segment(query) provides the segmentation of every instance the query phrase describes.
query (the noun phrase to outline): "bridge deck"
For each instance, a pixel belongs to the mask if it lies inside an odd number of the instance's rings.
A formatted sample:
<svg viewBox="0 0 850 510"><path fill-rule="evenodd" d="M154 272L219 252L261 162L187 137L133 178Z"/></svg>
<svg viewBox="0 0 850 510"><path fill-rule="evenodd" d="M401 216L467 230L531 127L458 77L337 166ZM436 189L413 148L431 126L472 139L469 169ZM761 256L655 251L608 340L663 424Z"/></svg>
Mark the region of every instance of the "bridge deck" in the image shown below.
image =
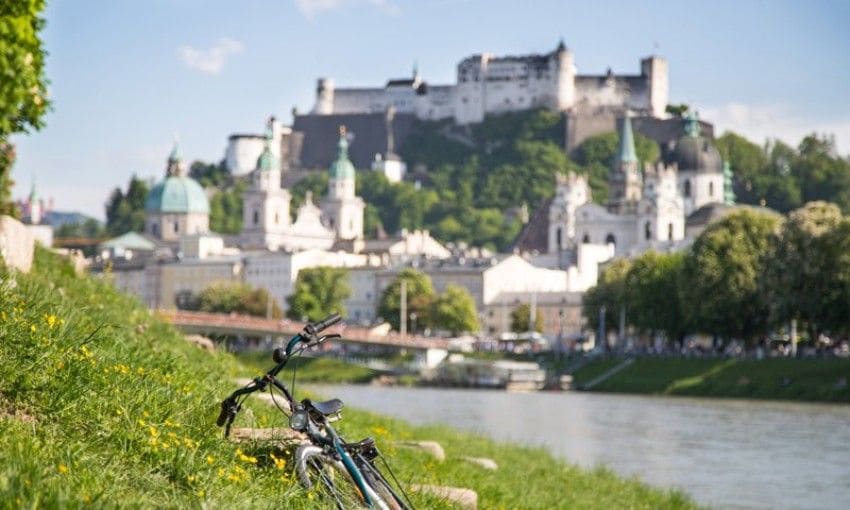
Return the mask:
<svg viewBox="0 0 850 510"><path fill-rule="evenodd" d="M234 314L222 314L176 310L157 310L156 315L184 331L196 333L259 336L271 335L276 336L291 336L301 331L306 323L284 319L270 319ZM377 335L368 328L344 325L338 325L330 328L325 332L342 334L341 342L424 350L425 349L448 349L447 340L413 335L402 336L393 332L386 335Z"/></svg>

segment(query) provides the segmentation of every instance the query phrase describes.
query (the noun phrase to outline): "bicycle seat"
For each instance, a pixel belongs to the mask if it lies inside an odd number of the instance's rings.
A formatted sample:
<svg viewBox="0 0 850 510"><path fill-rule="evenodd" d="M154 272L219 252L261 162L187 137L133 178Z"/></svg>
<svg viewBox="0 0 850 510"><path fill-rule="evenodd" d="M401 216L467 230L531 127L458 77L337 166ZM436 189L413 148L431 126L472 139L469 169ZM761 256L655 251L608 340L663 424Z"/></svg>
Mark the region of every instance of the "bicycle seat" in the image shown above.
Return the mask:
<svg viewBox="0 0 850 510"><path fill-rule="evenodd" d="M313 402L306 398L302 403L309 409L312 409L324 416L332 415L337 413L343 408L343 402L339 399L333 399L322 402Z"/></svg>

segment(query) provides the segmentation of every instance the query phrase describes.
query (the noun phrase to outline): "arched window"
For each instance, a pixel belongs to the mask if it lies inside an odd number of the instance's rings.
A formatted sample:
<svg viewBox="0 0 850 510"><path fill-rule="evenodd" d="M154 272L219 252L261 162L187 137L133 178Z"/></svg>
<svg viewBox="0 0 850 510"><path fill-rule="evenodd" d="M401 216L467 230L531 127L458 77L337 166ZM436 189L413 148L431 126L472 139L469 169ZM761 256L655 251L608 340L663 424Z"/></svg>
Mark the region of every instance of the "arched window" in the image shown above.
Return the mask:
<svg viewBox="0 0 850 510"><path fill-rule="evenodd" d="M714 196L714 184L713 182L709 182L709 196L712 197Z"/></svg>
<svg viewBox="0 0 850 510"><path fill-rule="evenodd" d="M256 225L259 223L259 214L258 210L254 210L253 213L253 224Z"/></svg>
<svg viewBox="0 0 850 510"><path fill-rule="evenodd" d="M159 227L158 223L154 222L151 225L151 230L153 235L155 236L159 236Z"/></svg>
<svg viewBox="0 0 850 510"><path fill-rule="evenodd" d="M606 244L614 244L616 247L616 239L614 235L610 233L606 236L605 240Z"/></svg>
<svg viewBox="0 0 850 510"><path fill-rule="evenodd" d="M562 243L562 230L560 226L556 230L556 246L561 249Z"/></svg>
<svg viewBox="0 0 850 510"><path fill-rule="evenodd" d="M684 197L689 198L691 195L691 183L689 179L686 179L684 183Z"/></svg>
<svg viewBox="0 0 850 510"><path fill-rule="evenodd" d="M586 244L589 243L590 243L590 238L588 234L586 233L583 235L582 242Z"/></svg>
<svg viewBox="0 0 850 510"><path fill-rule="evenodd" d="M674 226L672 222L670 223L668 223L668 239L672 241L674 236Z"/></svg>
<svg viewBox="0 0 850 510"><path fill-rule="evenodd" d="M646 240L650 240L652 236L651 228L651 224L648 220L645 224L644 228L645 232L645 238Z"/></svg>
<svg viewBox="0 0 850 510"><path fill-rule="evenodd" d="M276 212L274 218L274 220L275 224L279 224L279 214L280 213Z"/></svg>
<svg viewBox="0 0 850 510"><path fill-rule="evenodd" d="M175 234L178 233L179 233L179 225L178 221L175 220L173 226L173 230Z"/></svg>

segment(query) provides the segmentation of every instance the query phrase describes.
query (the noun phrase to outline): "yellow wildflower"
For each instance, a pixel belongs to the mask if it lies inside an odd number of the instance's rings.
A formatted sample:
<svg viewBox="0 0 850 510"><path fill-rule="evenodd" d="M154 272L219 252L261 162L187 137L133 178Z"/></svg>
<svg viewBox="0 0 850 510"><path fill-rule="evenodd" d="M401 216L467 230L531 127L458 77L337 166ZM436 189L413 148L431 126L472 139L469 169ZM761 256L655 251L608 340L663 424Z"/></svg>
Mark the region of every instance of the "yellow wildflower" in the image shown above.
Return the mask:
<svg viewBox="0 0 850 510"><path fill-rule="evenodd" d="M237 451L237 457L240 461L248 463L255 464L258 462L256 457L254 457L244 454L239 448Z"/></svg>
<svg viewBox="0 0 850 510"><path fill-rule="evenodd" d="M34 333L38 330L37 329L35 325L34 324L30 326L30 331Z"/></svg>
<svg viewBox="0 0 850 510"><path fill-rule="evenodd" d="M286 463L285 459L280 458L276 457L273 453L270 455L274 463L276 469L281 470L285 468Z"/></svg>
<svg viewBox="0 0 850 510"><path fill-rule="evenodd" d="M47 326L51 329L56 325L57 321L57 317L54 315L49 315L45 314L44 316L45 322L49 325Z"/></svg>
<svg viewBox="0 0 850 510"><path fill-rule="evenodd" d="M209 455L207 455L206 460L207 464L211 465L215 462L215 458Z"/></svg>
<svg viewBox="0 0 850 510"><path fill-rule="evenodd" d="M63 464L59 464L57 468L58 472L63 475L67 475L69 471L69 469L67 465Z"/></svg>
<svg viewBox="0 0 850 510"><path fill-rule="evenodd" d="M153 437L157 437L159 436L159 432L156 428L155 426L151 425L149 428L149 434Z"/></svg>

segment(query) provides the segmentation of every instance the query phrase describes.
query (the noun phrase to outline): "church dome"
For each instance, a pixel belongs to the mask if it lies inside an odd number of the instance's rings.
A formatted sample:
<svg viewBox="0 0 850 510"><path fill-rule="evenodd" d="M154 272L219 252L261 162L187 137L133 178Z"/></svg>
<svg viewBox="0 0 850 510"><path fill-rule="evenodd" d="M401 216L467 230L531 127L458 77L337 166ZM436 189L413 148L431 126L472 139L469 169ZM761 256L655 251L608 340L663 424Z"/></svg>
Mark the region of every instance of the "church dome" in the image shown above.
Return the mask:
<svg viewBox="0 0 850 510"><path fill-rule="evenodd" d="M680 137L672 154L672 162L677 163L678 171L693 171L701 173L722 173L723 163L720 153L710 140L700 134L700 128L696 117L692 115L686 120L685 134Z"/></svg>
<svg viewBox="0 0 850 510"><path fill-rule="evenodd" d="M276 167L278 163L271 150L269 137L267 136L263 151L258 158L256 166L259 170L263 171L267 171L271 170Z"/></svg>
<svg viewBox="0 0 850 510"><path fill-rule="evenodd" d="M202 187L195 181L189 177L183 176L169 176L163 181L155 185L149 192L145 201L145 210L151 212L188 214L189 213L209 214L209 201Z"/></svg>
<svg viewBox="0 0 850 510"><path fill-rule="evenodd" d="M340 139L338 143L338 158L330 165L330 178L335 179L351 179L355 178L355 170L354 166L348 157L348 143L346 138L345 127L340 127Z"/></svg>

